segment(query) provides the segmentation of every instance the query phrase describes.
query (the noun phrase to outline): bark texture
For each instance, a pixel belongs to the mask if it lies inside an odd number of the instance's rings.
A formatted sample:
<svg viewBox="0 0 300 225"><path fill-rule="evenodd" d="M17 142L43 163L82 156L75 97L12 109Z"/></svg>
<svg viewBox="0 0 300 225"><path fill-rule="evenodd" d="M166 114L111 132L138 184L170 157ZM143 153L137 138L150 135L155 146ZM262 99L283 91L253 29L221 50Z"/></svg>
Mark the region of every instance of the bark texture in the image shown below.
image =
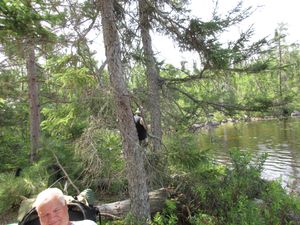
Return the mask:
<svg viewBox="0 0 300 225"><path fill-rule="evenodd" d="M146 70L148 86L148 108L150 113L151 119L151 132L154 137L152 140L153 149L156 153L160 149L161 145L162 135L161 121L160 100L160 86L159 82L160 80L159 73L153 51L152 46L152 41L150 33L151 24L150 26L149 16L151 12L151 7L149 7L146 0L139 0L139 12L142 42L143 43L144 57L146 65Z"/></svg>
<svg viewBox="0 0 300 225"><path fill-rule="evenodd" d="M110 76L110 80L113 91L117 114L119 128L123 141L124 156L126 161L127 176L129 187L129 192L131 203L131 211L134 217L146 225L148 219L150 219L150 206L148 200L148 196L146 180L146 175L144 165L144 159L141 148L139 144L137 133L133 118L133 114L130 105L130 101L127 88L125 82L124 74L122 69L120 40L118 34L115 14L114 16L113 0L97 0L100 5L104 42L108 68Z"/></svg>
<svg viewBox="0 0 300 225"><path fill-rule="evenodd" d="M101 216L106 218L109 219L118 219L123 218L126 216L130 209L130 200L128 199L126 200L103 204L95 206L100 210ZM170 195L170 191L165 188L163 188L149 193L149 198L150 204L151 214L155 214L156 212L160 211L165 207L165 203L167 199L168 199Z"/></svg>
<svg viewBox="0 0 300 225"><path fill-rule="evenodd" d="M30 117L30 132L31 148L30 161L33 162L37 160L37 156L38 150L40 146L40 138L41 134L40 129L40 111L39 96L38 79L36 66L36 62L34 44L32 40L28 40L26 43L25 49L26 65L28 81L29 95Z"/></svg>

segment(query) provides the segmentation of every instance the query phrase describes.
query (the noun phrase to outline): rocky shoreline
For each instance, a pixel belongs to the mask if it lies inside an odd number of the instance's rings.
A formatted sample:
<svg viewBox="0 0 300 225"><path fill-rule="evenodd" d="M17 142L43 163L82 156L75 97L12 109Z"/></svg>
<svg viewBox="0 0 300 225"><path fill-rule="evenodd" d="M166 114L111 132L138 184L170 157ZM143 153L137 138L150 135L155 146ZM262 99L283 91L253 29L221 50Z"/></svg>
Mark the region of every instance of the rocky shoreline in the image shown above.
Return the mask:
<svg viewBox="0 0 300 225"><path fill-rule="evenodd" d="M224 124L230 123L247 122L257 121L268 120L278 119L279 118L274 116L254 117L250 117L246 115L243 116L237 119L237 117L224 119L220 121L218 121L210 120L203 123L195 123L190 126L188 130L193 133L198 131L203 130L214 128ZM291 117L300 117L300 111L293 111L290 116ZM280 119L285 118L289 118L287 117L280 117Z"/></svg>

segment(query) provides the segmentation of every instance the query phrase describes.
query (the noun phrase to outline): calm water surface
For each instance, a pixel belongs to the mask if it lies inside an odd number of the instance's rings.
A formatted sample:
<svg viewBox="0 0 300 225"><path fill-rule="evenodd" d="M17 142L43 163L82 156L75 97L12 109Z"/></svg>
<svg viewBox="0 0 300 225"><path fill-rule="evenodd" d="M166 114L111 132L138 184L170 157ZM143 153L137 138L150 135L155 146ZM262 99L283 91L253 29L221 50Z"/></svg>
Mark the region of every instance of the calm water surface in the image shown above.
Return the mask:
<svg viewBox="0 0 300 225"><path fill-rule="evenodd" d="M200 144L202 149L211 149L214 156L217 162L227 164L229 163L229 150L235 147L248 152L252 153L253 157L256 157L264 153L268 153L268 157L264 165L263 178L271 180L272 179L279 179L284 187L289 191L295 191L300 192L300 118L290 118L286 120L279 120L257 121L245 123L231 124L226 124L210 130L206 132L201 131L200 138Z"/></svg>

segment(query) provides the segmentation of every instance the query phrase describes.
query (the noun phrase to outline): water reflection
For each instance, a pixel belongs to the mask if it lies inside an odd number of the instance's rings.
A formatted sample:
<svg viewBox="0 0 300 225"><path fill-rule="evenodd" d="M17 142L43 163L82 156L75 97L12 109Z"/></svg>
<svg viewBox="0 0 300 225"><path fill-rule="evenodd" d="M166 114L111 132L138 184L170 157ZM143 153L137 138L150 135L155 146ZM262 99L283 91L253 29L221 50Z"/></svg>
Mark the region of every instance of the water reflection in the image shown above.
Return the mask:
<svg viewBox="0 0 300 225"><path fill-rule="evenodd" d="M268 153L268 157L264 165L264 170L262 176L266 179L280 179L283 186L289 191L295 191L300 192L300 118L291 118L286 120L278 120L258 121L246 123L234 124L226 124L205 132L203 130L199 136L200 140L201 149L211 149L217 162L227 164L229 163L229 150L235 147L245 151L250 151L255 159L262 154Z"/></svg>

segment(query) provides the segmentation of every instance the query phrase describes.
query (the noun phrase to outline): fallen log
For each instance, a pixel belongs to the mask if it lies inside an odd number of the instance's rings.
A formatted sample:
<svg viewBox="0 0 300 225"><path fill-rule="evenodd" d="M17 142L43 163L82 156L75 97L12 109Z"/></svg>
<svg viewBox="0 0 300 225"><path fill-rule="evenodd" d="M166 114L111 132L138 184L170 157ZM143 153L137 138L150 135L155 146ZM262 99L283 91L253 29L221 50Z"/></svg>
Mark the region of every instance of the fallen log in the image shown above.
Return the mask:
<svg viewBox="0 0 300 225"><path fill-rule="evenodd" d="M101 217L114 220L115 219L119 219L123 218L127 215L130 210L130 199L126 199L126 200L109 203L100 205L96 205L96 206L99 210L101 215ZM164 208L166 200L170 197L171 191L171 190L166 188L162 188L151 192L149 192L150 210L152 215L159 211L160 211Z"/></svg>

